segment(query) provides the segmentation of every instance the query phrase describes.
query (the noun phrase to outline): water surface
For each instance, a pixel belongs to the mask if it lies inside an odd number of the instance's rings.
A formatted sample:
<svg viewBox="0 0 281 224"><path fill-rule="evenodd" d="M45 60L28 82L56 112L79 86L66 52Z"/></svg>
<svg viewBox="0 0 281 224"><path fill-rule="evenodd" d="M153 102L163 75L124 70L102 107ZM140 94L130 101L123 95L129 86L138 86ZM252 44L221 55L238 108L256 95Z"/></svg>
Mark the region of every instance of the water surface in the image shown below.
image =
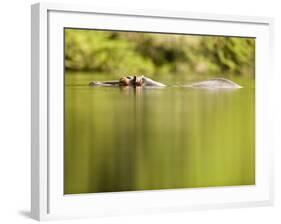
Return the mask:
<svg viewBox="0 0 281 224"><path fill-rule="evenodd" d="M87 86L88 82L98 77L94 75L76 74L65 74L65 113L64 186L64 194L128 191L221 186L246 185L255 184L255 173L254 92L254 79L235 80L245 88L233 90L210 90L175 87L171 86L163 89L121 88L100 87L94 88ZM167 80L172 84L178 83Z"/></svg>

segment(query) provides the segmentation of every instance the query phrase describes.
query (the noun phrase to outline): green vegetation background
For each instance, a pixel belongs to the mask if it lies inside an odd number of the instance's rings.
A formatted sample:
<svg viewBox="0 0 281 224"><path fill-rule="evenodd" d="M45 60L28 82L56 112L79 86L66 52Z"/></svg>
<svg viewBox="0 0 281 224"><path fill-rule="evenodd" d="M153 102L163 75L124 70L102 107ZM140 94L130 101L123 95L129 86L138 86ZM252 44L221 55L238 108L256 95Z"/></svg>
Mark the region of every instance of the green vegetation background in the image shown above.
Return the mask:
<svg viewBox="0 0 281 224"><path fill-rule="evenodd" d="M133 32L122 32L72 29L65 29L65 67L67 71L83 71L99 73L110 76L113 74L120 76L130 74L143 74L152 77L156 75L175 75L180 76L185 75L201 75L216 76L226 74L230 74L236 76L246 76L254 78L255 64L255 38L247 38L212 36L186 35L164 34Z"/></svg>

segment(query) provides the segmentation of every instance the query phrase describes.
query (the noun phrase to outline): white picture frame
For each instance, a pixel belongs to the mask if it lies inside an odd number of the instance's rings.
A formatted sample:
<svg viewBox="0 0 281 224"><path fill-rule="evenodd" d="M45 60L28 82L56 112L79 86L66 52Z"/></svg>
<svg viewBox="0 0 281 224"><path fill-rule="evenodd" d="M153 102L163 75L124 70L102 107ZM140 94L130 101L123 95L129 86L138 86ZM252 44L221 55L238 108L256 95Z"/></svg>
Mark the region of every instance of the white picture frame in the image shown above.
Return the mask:
<svg viewBox="0 0 281 224"><path fill-rule="evenodd" d="M271 113L273 94L272 86L273 78L273 18L221 15L183 12L175 12L140 10L98 9L94 7L44 3L38 3L31 6L32 22L32 118L31 179L31 214L34 219L41 220L103 216L157 212L183 211L197 209L207 209L233 207L264 206L273 204L273 165L272 138L273 122L271 118ZM252 186L220 187L170 190L91 194L64 196L63 191L63 127L63 31L64 27L161 32L239 36L256 37L256 184Z"/></svg>

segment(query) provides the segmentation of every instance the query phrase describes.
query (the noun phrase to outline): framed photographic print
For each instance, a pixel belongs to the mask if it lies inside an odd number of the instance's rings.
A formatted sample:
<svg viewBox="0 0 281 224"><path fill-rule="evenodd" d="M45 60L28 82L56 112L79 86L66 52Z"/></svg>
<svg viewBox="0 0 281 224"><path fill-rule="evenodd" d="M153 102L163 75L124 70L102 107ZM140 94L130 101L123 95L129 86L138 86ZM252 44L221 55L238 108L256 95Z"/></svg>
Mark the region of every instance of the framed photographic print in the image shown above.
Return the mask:
<svg viewBox="0 0 281 224"><path fill-rule="evenodd" d="M178 12L97 9L93 7L42 3L32 5L32 190L31 208L32 217L39 220L143 213L180 211L200 209L270 205L273 200L272 179L272 122L271 118L273 73L272 56L273 41L272 37L273 19L252 17Z"/></svg>

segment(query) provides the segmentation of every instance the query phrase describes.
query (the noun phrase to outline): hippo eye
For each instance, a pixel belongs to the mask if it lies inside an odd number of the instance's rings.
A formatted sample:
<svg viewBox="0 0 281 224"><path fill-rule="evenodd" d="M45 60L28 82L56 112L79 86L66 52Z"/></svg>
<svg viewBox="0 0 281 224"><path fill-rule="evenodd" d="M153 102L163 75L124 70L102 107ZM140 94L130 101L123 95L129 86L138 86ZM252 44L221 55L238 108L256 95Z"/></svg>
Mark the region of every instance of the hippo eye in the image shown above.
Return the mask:
<svg viewBox="0 0 281 224"><path fill-rule="evenodd" d="M127 76L126 78L131 79L132 77L131 76Z"/></svg>

